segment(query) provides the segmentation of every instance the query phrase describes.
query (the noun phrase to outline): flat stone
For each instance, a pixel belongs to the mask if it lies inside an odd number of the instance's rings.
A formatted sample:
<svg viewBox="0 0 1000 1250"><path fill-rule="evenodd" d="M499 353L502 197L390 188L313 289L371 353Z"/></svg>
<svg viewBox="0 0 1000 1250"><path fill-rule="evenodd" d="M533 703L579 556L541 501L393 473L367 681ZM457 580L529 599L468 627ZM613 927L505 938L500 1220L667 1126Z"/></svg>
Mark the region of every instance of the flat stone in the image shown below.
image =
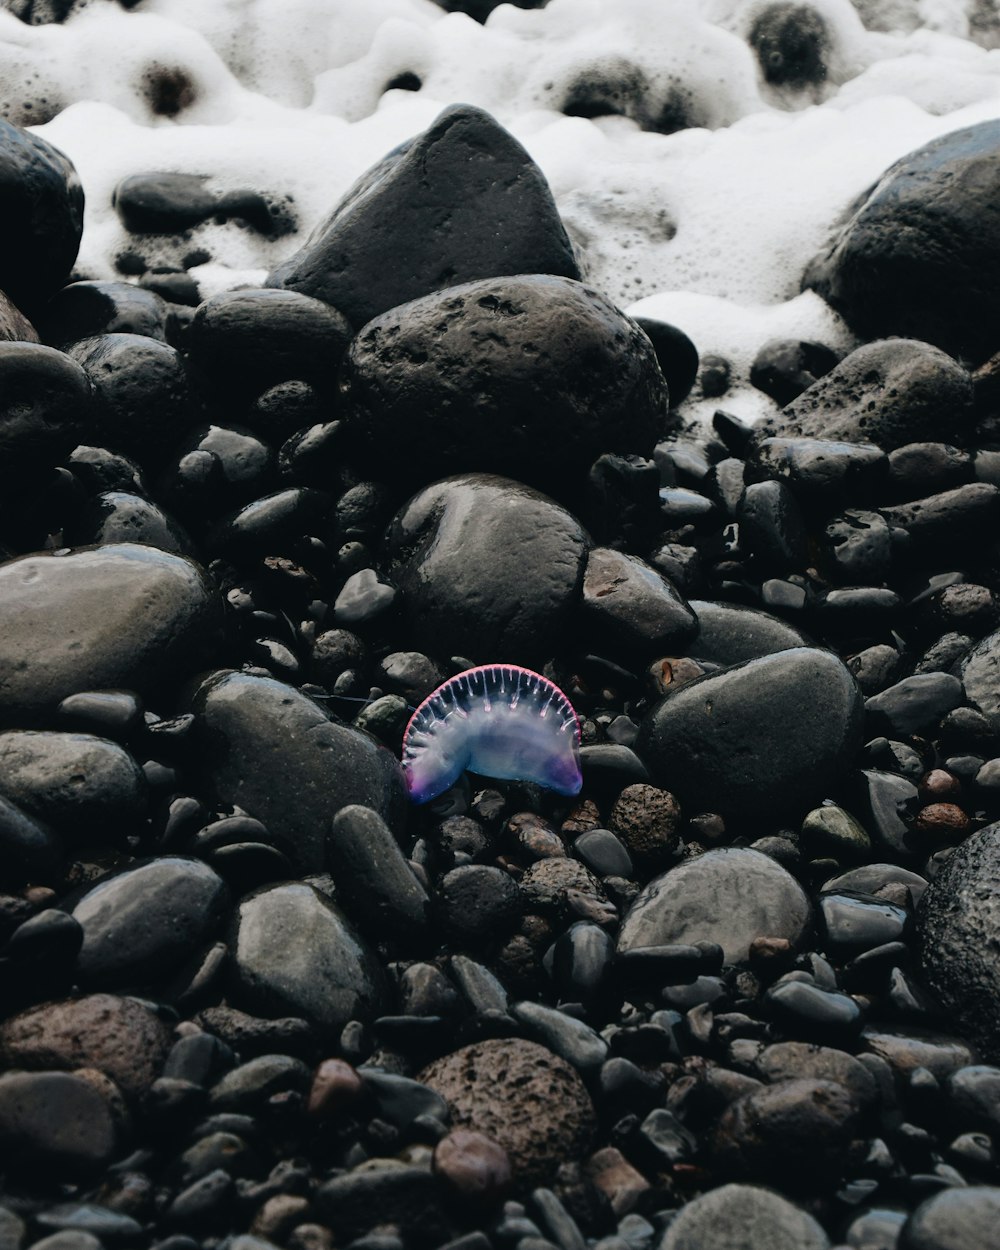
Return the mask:
<svg viewBox="0 0 1000 1250"><path fill-rule="evenodd" d="M433 655L464 655L486 664L497 659L528 664L540 662L568 625L578 600L588 539L578 520L552 500L519 482L490 475L470 474L446 479L417 493L394 518L387 537L391 576L403 594L402 611L410 639Z"/></svg>
<svg viewBox="0 0 1000 1250"><path fill-rule="evenodd" d="M253 1011L272 1016L296 1016L307 1020L327 1036L337 1036L350 1019L370 1019L384 1012L388 1001L381 966L370 949L362 942L340 910L314 888L303 883L293 882L264 888L243 899L235 914L229 939L233 955L232 978L238 1002Z"/></svg>
<svg viewBox="0 0 1000 1250"><path fill-rule="evenodd" d="M112 1160L118 1147L118 1133L110 1102L90 1080L70 1073L45 1071L41 1072L11 1072L0 1075L0 1142L7 1160L31 1172L43 1167L56 1176L95 1175Z"/></svg>
<svg viewBox="0 0 1000 1250"><path fill-rule="evenodd" d="M708 941L722 945L726 964L747 961L751 944L759 937L785 938L795 947L803 940L810 918L809 899L796 880L772 858L752 849L734 848L707 852L655 878L644 887L623 921L618 941L618 952Z"/></svg>
<svg viewBox="0 0 1000 1250"><path fill-rule="evenodd" d="M676 795L686 813L710 811L740 819L763 818L773 822L783 815L800 814L838 785L862 741L863 702L853 678L835 654L811 648L798 648L767 656L702 677L684 685L655 705L642 723L636 748L656 782ZM823 717L813 715L816 707L823 707Z"/></svg>
<svg viewBox="0 0 1000 1250"><path fill-rule="evenodd" d="M0 565L0 724L27 727L51 715L66 696L83 691L114 688L129 689L148 696L175 688L178 680L209 660L220 638L221 610L218 594L200 568L190 560L140 545L118 544L89 550L24 556Z"/></svg>
<svg viewBox="0 0 1000 1250"><path fill-rule="evenodd" d="M330 822L343 805L358 803L374 809L391 827L398 827L406 809L405 786L401 768L393 755L366 735L332 721L323 708L298 690L274 679L223 670L210 675L197 690L191 705L196 717L193 733L206 788L220 807L239 807L260 821L294 853L294 863L306 873L326 870L325 840Z"/></svg>
<svg viewBox="0 0 1000 1250"><path fill-rule="evenodd" d="M111 988L126 985L148 985L167 974L209 942L221 924L229 906L229 893L222 879L200 860L166 856L130 866L102 878L77 900L71 912L84 929L84 941L77 960L78 976L88 986Z"/></svg>

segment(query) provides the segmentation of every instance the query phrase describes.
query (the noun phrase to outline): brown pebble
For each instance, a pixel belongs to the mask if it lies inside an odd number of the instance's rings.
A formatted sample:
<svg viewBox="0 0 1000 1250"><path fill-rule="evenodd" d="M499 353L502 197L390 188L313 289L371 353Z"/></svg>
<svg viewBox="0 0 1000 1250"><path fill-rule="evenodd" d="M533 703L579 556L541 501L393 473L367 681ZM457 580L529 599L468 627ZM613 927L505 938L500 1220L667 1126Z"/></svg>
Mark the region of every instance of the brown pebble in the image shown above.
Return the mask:
<svg viewBox="0 0 1000 1250"><path fill-rule="evenodd" d="M512 816L506 824L505 831L516 851L531 860L567 856L566 846L562 839L545 819L533 812L520 812Z"/></svg>
<svg viewBox="0 0 1000 1250"><path fill-rule="evenodd" d="M708 845L716 845L722 842L726 835L726 827L723 818L717 813L706 812L693 816L688 822L687 826L691 837Z"/></svg>
<svg viewBox="0 0 1000 1250"><path fill-rule="evenodd" d="M322 1119L338 1115L354 1107L361 1098L363 1087L360 1076L350 1064L340 1059L329 1059L322 1062L316 1070L308 1098L306 1111L311 1116Z"/></svg>
<svg viewBox="0 0 1000 1250"><path fill-rule="evenodd" d="M936 768L928 771L922 778L918 786L918 790L921 800L932 803L953 801L961 798L962 788L959 779L944 769Z"/></svg>
<svg viewBox="0 0 1000 1250"><path fill-rule="evenodd" d="M663 695L703 675L705 671L697 662L688 657L672 657L656 661L649 669L653 692L658 695Z"/></svg>
<svg viewBox="0 0 1000 1250"><path fill-rule="evenodd" d="M0 1059L6 1066L33 1070L52 1069L95 1068L107 1074L131 1102L140 1098L159 1075L170 1044L170 1034L163 1022L136 999L102 993L35 1006L7 1019L0 1028Z"/></svg>
<svg viewBox="0 0 1000 1250"><path fill-rule="evenodd" d="M633 1210L644 1193L650 1189L649 1182L629 1163L616 1147L605 1147L594 1154L585 1164L585 1172L592 1183L607 1199L615 1215L619 1219Z"/></svg>
<svg viewBox="0 0 1000 1250"><path fill-rule="evenodd" d="M936 802L923 807L916 817L915 826L920 833L951 840L962 837L969 829L970 821L966 812L956 804L945 802Z"/></svg>
<svg viewBox="0 0 1000 1250"><path fill-rule="evenodd" d="M433 1062L416 1077L447 1100L456 1126L477 1130L499 1143L507 1151L516 1183L532 1187L549 1183L562 1162L580 1157L589 1146L596 1122L590 1097L575 1069L543 1046L519 1039L493 1039L468 1045Z"/></svg>
<svg viewBox="0 0 1000 1250"><path fill-rule="evenodd" d="M462 1198L492 1205L501 1200L509 1190L512 1182L511 1162L505 1149L493 1139L477 1131L459 1128L452 1131L436 1145L433 1155L433 1170Z"/></svg>
<svg viewBox="0 0 1000 1250"><path fill-rule="evenodd" d="M307 1198L285 1193L279 1193L266 1200L254 1217L249 1230L252 1235L276 1243L283 1243L292 1230L307 1220L311 1205Z"/></svg>
<svg viewBox="0 0 1000 1250"><path fill-rule="evenodd" d="M591 799L585 799L578 803L571 811L563 822L561 827L563 835L568 837L595 828L601 827L601 819L600 812L596 804Z"/></svg>
<svg viewBox="0 0 1000 1250"><path fill-rule="evenodd" d="M37 908L43 909L51 906L58 896L55 890L46 886L28 886L23 893L25 900Z"/></svg>
<svg viewBox="0 0 1000 1250"><path fill-rule="evenodd" d="M675 797L667 791L645 783L636 783L623 789L611 811L608 828L619 836L629 852L641 862L661 864L670 858L678 843L678 833L681 821L681 809Z"/></svg>

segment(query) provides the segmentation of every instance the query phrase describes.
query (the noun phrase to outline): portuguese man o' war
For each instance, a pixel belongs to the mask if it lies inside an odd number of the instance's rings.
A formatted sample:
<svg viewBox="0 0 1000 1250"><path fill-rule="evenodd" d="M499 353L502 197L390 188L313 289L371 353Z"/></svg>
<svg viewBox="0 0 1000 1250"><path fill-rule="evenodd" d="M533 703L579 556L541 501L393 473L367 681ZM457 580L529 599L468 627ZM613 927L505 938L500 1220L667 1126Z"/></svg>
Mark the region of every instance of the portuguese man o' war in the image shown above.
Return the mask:
<svg viewBox="0 0 1000 1250"><path fill-rule="evenodd" d="M422 702L411 717L404 736L402 762L411 801L426 803L453 786L465 770L496 779L530 781L564 795L576 795L582 787L579 750L580 731L578 718L568 698L557 686L536 672L514 665L496 664L465 670L442 684Z"/></svg>

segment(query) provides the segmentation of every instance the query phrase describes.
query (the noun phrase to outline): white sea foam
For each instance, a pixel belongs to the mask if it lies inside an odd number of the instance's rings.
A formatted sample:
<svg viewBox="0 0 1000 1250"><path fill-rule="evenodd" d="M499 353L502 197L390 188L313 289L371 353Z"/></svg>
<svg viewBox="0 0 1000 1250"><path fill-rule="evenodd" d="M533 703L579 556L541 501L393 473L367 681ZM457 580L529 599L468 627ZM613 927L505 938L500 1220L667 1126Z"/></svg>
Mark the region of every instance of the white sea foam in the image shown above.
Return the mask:
<svg viewBox="0 0 1000 1250"><path fill-rule="evenodd" d="M894 160L939 134L1000 113L1000 18L988 23L989 6L965 0L804 0L825 31L824 79L796 86L766 83L748 39L771 0L555 0L538 11L500 6L483 26L425 0L146 0L127 11L111 0L89 0L65 24L31 27L0 11L0 102L8 119L29 125L69 154L80 172L88 201L78 273L99 278L121 277L115 259L131 245L110 204L114 186L129 173L171 170L203 174L219 189L254 187L275 203L291 201L299 230L270 241L234 221L205 224L184 240L154 239L142 243L149 264L179 264L197 248L212 258L193 270L205 293L262 280L365 169L391 147L423 128L450 102L485 106L521 140L545 173L590 279L630 311L671 320L690 334L703 354L721 354L732 362L733 388L720 402L692 396L685 409L705 417L719 404L752 420L770 409L770 401L747 384L748 366L760 344L774 336L802 336L846 351L854 340L817 296L799 294L802 271L846 206ZM582 91L610 93L625 116L575 117ZM420 79L418 91L389 86L404 75ZM641 127L655 124L680 126L669 135Z"/></svg>

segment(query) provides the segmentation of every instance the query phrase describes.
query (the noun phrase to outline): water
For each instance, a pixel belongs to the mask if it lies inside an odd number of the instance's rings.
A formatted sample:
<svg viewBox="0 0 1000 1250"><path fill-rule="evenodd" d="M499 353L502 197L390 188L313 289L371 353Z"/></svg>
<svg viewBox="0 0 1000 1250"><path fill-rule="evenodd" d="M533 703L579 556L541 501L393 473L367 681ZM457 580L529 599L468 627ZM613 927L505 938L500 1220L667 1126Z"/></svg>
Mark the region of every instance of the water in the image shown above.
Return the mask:
<svg viewBox="0 0 1000 1250"><path fill-rule="evenodd" d="M939 134L1000 114L1000 16L996 0L818 0L800 6L820 48L802 81L768 83L752 43L773 4L754 0L555 0L539 11L500 6L483 27L462 14L446 14L429 0L148 0L127 11L111 0L91 0L62 25L28 26L0 12L0 69L5 117L36 130L71 156L85 185L87 209L78 276L120 278L115 259L134 245L110 206L114 186L127 174L160 169L203 174L218 188L254 187L277 206L290 206L299 230L270 241L235 220L200 226L185 238L144 238L140 246L148 265L180 266L198 252L211 258L191 269L205 295L243 284L258 284L372 162L432 120L444 105L462 100L488 109L523 142L547 176L589 279L629 311L672 321L691 335L702 354L723 354L734 373L725 408L751 420L771 410L771 401L747 385L748 363L768 337L797 335L846 351L855 340L818 296L799 293L801 272L846 207L894 160ZM693 393L686 415L705 418L718 405ZM574 116L609 108L619 115Z"/></svg>

